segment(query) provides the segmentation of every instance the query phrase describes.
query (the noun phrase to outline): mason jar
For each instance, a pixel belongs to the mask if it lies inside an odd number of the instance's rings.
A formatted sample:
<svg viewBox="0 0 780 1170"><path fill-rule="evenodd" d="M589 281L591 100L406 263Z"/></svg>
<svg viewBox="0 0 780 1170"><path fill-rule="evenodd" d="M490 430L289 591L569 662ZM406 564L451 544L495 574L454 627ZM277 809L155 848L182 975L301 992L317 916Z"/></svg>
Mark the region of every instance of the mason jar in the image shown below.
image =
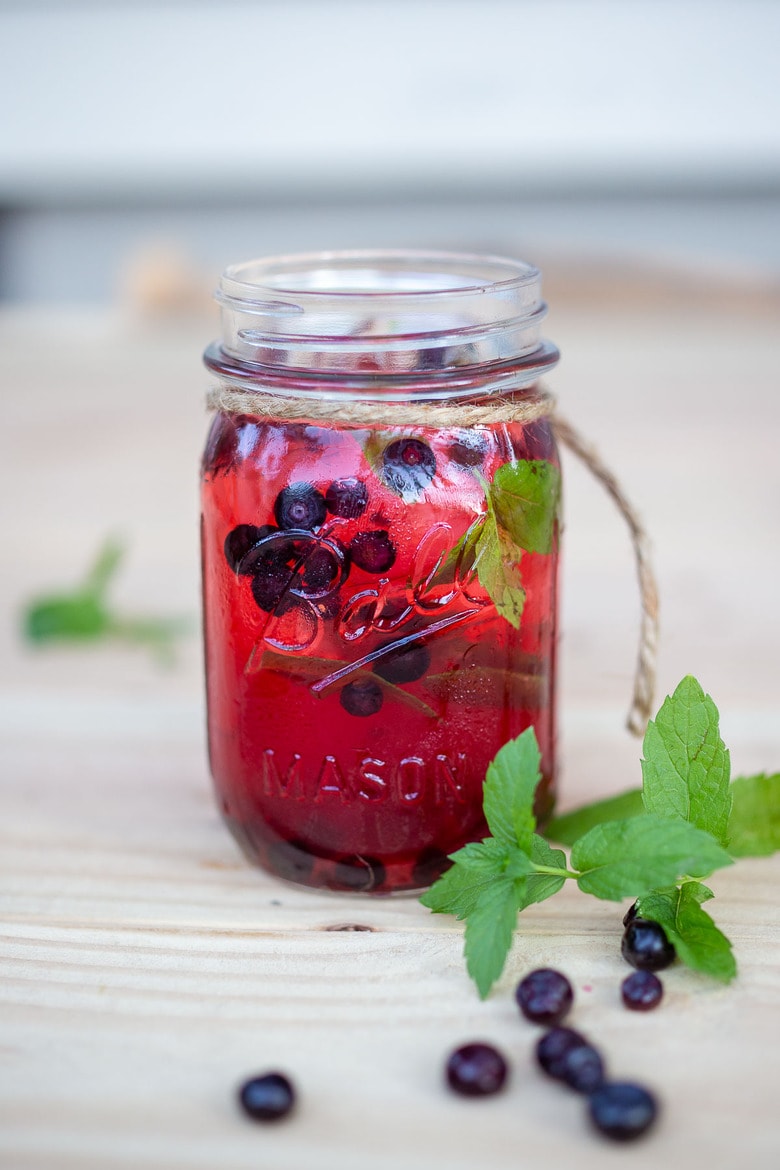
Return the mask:
<svg viewBox="0 0 780 1170"><path fill-rule="evenodd" d="M487 833L481 789L489 762L506 742L533 726L542 757L536 812L543 819L553 806L555 777L555 682L560 475L548 400L538 381L559 356L539 332L546 312L537 269L515 260L468 254L391 251L294 255L239 264L226 270L218 290L223 336L205 351L215 410L202 463L203 593L210 765L222 814L248 857L279 877L319 888L381 894L424 888L448 866L448 854Z"/></svg>

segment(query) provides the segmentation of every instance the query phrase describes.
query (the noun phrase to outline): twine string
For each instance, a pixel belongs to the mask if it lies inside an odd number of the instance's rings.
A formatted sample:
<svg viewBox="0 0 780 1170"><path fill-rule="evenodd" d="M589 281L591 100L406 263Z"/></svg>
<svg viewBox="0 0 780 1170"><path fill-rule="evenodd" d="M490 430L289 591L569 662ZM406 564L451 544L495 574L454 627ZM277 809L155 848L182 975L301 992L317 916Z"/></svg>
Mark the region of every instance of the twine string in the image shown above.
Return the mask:
<svg viewBox="0 0 780 1170"><path fill-rule="evenodd" d="M641 600L640 638L634 680L632 700L626 725L633 734L642 736L653 709L658 641L658 590L651 562L649 536L619 482L592 445L556 410L554 397L543 386L521 396L504 395L498 400L487 397L477 402L417 402L338 401L334 398L287 396L239 389L221 382L210 390L207 399L208 409L289 421L333 421L359 426L367 425L445 427L468 427L512 422L526 424L548 418L557 439L587 467L613 500L629 529L636 564Z"/></svg>

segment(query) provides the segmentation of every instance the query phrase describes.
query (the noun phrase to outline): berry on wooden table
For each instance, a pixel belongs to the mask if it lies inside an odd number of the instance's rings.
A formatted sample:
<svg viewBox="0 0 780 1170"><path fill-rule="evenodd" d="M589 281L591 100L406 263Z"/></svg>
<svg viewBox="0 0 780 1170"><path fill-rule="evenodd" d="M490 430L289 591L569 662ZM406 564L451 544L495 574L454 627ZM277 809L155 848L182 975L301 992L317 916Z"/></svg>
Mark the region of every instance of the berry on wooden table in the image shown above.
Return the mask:
<svg viewBox="0 0 780 1170"><path fill-rule="evenodd" d="M564 1065L567 1055L572 1049L583 1046L587 1046L587 1040L578 1032L573 1029L565 1027L554 1027L545 1033L539 1040L536 1047L536 1058L542 1070L555 1079L561 1079Z"/></svg>
<svg viewBox="0 0 780 1170"><path fill-rule="evenodd" d="M506 1062L500 1052L491 1045L484 1043L472 1043L460 1047L451 1054L446 1064L446 1076L449 1086L456 1092L464 1096L474 1097L491 1095L501 1090L506 1081L508 1070Z"/></svg>
<svg viewBox="0 0 780 1170"><path fill-rule="evenodd" d="M628 963L639 970L654 971L666 968L674 961L676 954L674 946L669 942L663 929L657 922L635 917L628 922L621 944L621 953Z"/></svg>
<svg viewBox="0 0 780 1170"><path fill-rule="evenodd" d="M590 1095L588 1104L591 1119L596 1128L607 1137L619 1141L634 1140L643 1134L654 1122L658 1111L657 1102L651 1093L640 1085L624 1082L603 1084Z"/></svg>
<svg viewBox="0 0 780 1170"><path fill-rule="evenodd" d="M647 1011L657 1007L663 997L663 986L659 978L652 971L639 969L635 971L624 979L621 985L621 994L623 1002L627 1008L637 1011Z"/></svg>
<svg viewBox="0 0 780 1170"><path fill-rule="evenodd" d="M540 968L529 973L518 985L515 995L518 1004L523 1015L532 1022L547 1025L553 1025L559 1023L571 1008L573 1001L573 990L568 980L562 973L550 968Z"/></svg>
<svg viewBox="0 0 780 1170"><path fill-rule="evenodd" d="M289 1078L275 1071L248 1079L239 1089L239 1101L244 1112L254 1120L268 1122L280 1120L290 1112L295 1102L295 1092Z"/></svg>

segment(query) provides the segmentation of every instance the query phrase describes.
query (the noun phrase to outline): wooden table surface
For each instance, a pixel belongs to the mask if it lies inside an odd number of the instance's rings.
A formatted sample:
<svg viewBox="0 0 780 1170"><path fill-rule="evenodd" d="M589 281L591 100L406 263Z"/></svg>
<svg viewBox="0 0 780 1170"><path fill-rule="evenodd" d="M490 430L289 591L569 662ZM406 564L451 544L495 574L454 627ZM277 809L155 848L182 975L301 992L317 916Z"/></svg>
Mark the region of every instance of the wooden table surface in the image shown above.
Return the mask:
<svg viewBox="0 0 780 1170"><path fill-rule="evenodd" d="M197 465L205 428L200 350L217 330L213 319L145 321L126 315L7 310L0 317L0 360L3 378L0 711L3 757L0 820L0 1166L11 1168L269 1168L273 1170L502 1170L521 1166L776 1167L780 1153L777 1100L779 995L777 883L780 859L748 860L714 876L713 915L733 941L741 973L729 989L675 966L665 976L666 1000L654 1015L632 1015L619 1006L621 908L569 890L524 914L504 977L487 1002L479 1002L462 963L462 926L429 913L413 899L377 900L317 894L285 885L246 865L214 810L205 758L201 663L197 632L184 640L176 666L163 670L145 651L120 645L32 650L19 637L18 610L31 595L76 581L105 533L124 534L130 550L114 596L125 611L190 614L198 626ZM777 297L745 288L732 299L710 285L659 291L651 281L588 290L559 279L548 330L565 355L551 381L569 416L592 436L638 505L652 533L663 602L658 701L691 671L718 703L735 775L780 767L780 632L776 615L780 559L780 401ZM639 784L640 744L623 731L635 652L638 601L626 532L601 490L567 459L560 808ZM511 993L520 975L543 963L568 971L577 992L572 1022L602 1046L614 1075L647 1082L664 1101L659 1128L631 1149L610 1146L587 1129L582 1100L541 1079L530 1060L537 1031L519 1018ZM513 1060L512 1086L499 1098L477 1103L454 1099L442 1086L442 1064L449 1049L474 1037L495 1041ZM276 1128L253 1127L236 1112L233 1089L244 1076L273 1066L288 1071L300 1088L298 1115Z"/></svg>

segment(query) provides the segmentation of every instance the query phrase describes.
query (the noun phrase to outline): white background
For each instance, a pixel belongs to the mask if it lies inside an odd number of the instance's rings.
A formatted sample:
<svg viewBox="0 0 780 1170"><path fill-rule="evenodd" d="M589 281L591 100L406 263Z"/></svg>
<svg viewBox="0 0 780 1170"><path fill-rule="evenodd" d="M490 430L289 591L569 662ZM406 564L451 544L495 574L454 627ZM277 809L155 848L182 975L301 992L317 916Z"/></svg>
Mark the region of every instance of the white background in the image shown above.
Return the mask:
<svg viewBox="0 0 780 1170"><path fill-rule="evenodd" d="M85 297L106 295L120 257L151 236L175 240L208 265L250 253L291 247L424 243L616 252L780 271L780 5L772 0L233 0L102 0L19 0L0 7L0 252L5 296Z"/></svg>

